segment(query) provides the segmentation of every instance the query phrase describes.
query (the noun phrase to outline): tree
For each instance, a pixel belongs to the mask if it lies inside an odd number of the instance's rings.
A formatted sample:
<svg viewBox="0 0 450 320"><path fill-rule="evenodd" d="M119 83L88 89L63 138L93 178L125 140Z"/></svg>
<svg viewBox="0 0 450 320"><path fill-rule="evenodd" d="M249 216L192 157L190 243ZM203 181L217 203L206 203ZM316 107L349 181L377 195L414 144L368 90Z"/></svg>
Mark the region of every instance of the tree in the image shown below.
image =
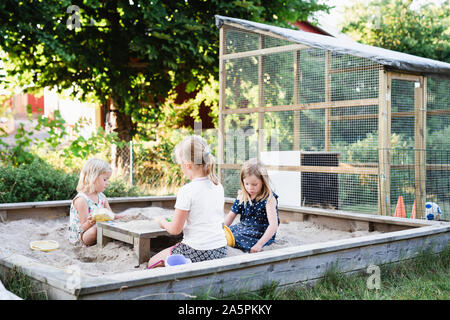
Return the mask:
<svg viewBox="0 0 450 320"><path fill-rule="evenodd" d="M362 2L357 2L347 10L345 24L342 31L363 43L446 62L450 62L450 2L445 0L440 6L432 3L427 3L415 9L413 0L373 0L366 4Z"/></svg>
<svg viewBox="0 0 450 320"><path fill-rule="evenodd" d="M150 139L161 117L160 106L172 88L185 82L189 92L198 89L209 80L210 76L218 79L219 33L215 25L214 15L218 14L287 26L290 21L304 20L315 11L328 10L328 5L318 4L319 0L300 1L288 0L239 0L233 1L211 0L177 0L167 1L125 0L83 1L69 0L23 1L5 0L0 3L0 48L8 53L8 57L15 66L9 73L19 75L30 74L35 87L56 86L58 90L74 87L74 94L81 94L82 99L92 96L104 105L110 100L113 129L122 140L128 141L137 134ZM125 166L127 152L113 159L115 167Z"/></svg>

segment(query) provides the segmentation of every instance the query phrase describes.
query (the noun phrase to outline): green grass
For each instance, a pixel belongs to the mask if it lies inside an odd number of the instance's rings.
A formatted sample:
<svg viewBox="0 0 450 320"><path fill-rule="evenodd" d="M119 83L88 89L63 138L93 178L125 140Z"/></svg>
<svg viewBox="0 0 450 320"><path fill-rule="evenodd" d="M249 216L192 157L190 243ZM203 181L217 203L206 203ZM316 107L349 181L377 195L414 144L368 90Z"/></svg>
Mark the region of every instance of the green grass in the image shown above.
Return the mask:
<svg viewBox="0 0 450 320"><path fill-rule="evenodd" d="M214 297L207 292L203 294L197 295L197 299L228 299L251 300L339 300L343 299L354 300L450 300L450 245L445 250L438 254L433 254L426 252L413 259L394 264L380 265L380 289L367 289L367 280L370 275L364 272L349 274L342 274L333 269L327 271L322 279L316 282L314 286L306 285L286 288L280 287L275 282L266 284L257 291L237 291L233 295L225 297ZM7 290L26 300L43 300L48 298L45 291L39 290L32 286L31 280L18 268L14 268L6 275L2 275L2 280Z"/></svg>
<svg viewBox="0 0 450 320"><path fill-rule="evenodd" d="M366 284L370 274L363 272L348 274L337 273L334 269L327 271L323 278L317 281L313 286L307 285L283 288L274 283L267 284L255 292L245 291L239 291L230 296L220 299L271 300L397 300L450 300L450 245L445 250L438 254L433 254L426 252L415 258L394 264L380 265L380 289L369 289ZM215 299L214 297L202 295L197 297L201 299Z"/></svg>
<svg viewBox="0 0 450 320"><path fill-rule="evenodd" d="M32 284L31 280L28 276L23 273L21 269L17 267L13 267L7 274L2 275L2 281L5 288L19 297L25 300L48 300L46 292L42 290L37 290Z"/></svg>

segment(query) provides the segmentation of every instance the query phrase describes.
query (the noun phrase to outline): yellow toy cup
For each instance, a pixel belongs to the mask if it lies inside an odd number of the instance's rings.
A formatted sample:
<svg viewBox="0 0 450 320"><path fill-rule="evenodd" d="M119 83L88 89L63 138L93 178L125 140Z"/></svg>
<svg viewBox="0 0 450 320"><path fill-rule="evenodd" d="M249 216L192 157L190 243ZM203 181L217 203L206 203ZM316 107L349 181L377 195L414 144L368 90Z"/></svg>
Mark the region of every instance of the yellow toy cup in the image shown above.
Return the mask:
<svg viewBox="0 0 450 320"><path fill-rule="evenodd" d="M234 247L235 245L235 240L233 235L231 231L228 226L224 225L224 229L227 242L227 245L231 247Z"/></svg>

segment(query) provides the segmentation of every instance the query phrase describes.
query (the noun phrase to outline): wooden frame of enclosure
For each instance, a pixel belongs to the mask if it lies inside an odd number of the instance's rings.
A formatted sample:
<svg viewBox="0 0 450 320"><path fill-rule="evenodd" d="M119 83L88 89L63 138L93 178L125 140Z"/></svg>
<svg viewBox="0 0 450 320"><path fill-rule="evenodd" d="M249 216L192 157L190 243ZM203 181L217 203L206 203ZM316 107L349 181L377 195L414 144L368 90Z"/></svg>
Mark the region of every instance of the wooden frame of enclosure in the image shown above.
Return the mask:
<svg viewBox="0 0 450 320"><path fill-rule="evenodd" d="M41 263L26 256L15 254L4 256L0 254L0 275L6 275L16 266L30 278L36 289L45 291L49 299L184 299L204 294L219 298L234 294L240 290L259 290L263 285L276 281L280 287L316 282L332 267L342 273L365 272L368 265L380 265L412 258L426 250L436 253L446 248L450 239L450 223L361 214L312 208L299 208L279 207L280 222L297 221L307 221L333 229L352 232L360 230L377 231L383 232L378 234L265 251L175 267L132 271L93 277L81 274L76 285L72 271ZM0 204L3 219L8 221L27 218L48 219L69 216L70 201L49 201L32 203ZM145 207L154 206L166 208L173 208L176 196L156 197L109 198L112 209L116 212L132 207ZM234 199L227 198L224 212L229 211Z"/></svg>
<svg viewBox="0 0 450 320"><path fill-rule="evenodd" d="M415 162L414 166L416 195L415 197L417 218L424 218L426 195L426 170L450 170L450 165L427 165L425 160L426 120L426 115L450 114L450 110L441 110L427 111L426 101L427 85L426 77L421 75L389 70L385 67L379 71L379 94L378 98L342 101L331 101L330 73L357 71L375 67L355 67L336 70L331 70L330 63L331 52L326 50L325 59L325 102L299 104L297 95L299 88L297 73L297 55L294 55L294 105L264 106L263 65L263 55L285 52L292 52L309 47L301 44L292 44L269 48L263 48L264 35L285 40L289 40L273 33L259 30L255 31L249 30L240 25L233 23L225 22L220 29L220 57L219 80L220 84L219 101L219 131L218 164L220 178L223 184L222 169L240 169L241 165L224 163L224 139L225 135L224 116L230 114L241 114L258 113L257 131L258 144L258 157L263 149L264 137L264 112L283 111L294 111L294 150L298 150L299 132L299 111L310 109L325 109L325 146L324 151L330 151L331 140L330 135L331 121L378 118L379 143L378 148L378 163L348 164L335 167L319 166L276 166L268 169L290 171L353 174L369 174L378 176L378 215L390 215L390 186L391 182L390 171L394 166L390 164L390 148L391 122L392 118L414 116L415 148ZM225 61L244 57L258 57L258 68L259 102L257 107L249 108L225 109L225 82L226 76ZM414 90L414 112L391 112L391 83L393 79L413 81L417 84ZM238 30L259 36L259 49L245 52L226 54L225 49L225 33L227 29ZM369 105L378 105L378 114L373 114L338 116L331 116L331 108L366 106ZM409 169L412 165L395 165L395 168Z"/></svg>

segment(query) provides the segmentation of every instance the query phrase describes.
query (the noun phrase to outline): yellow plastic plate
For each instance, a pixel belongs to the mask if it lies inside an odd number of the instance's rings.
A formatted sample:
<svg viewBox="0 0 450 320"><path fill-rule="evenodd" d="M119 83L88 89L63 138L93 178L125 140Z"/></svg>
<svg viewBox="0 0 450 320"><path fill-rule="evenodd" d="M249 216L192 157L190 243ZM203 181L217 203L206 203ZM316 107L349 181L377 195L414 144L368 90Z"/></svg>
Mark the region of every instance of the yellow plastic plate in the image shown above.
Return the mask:
<svg viewBox="0 0 450 320"><path fill-rule="evenodd" d="M233 247L235 246L235 240L233 235L231 231L228 226L224 225L225 234L228 246Z"/></svg>
<svg viewBox="0 0 450 320"><path fill-rule="evenodd" d="M59 244L57 241L51 240L37 240L39 241L34 241L30 242L30 248L34 250L38 250L42 251L47 252L55 250L59 248Z"/></svg>
<svg viewBox="0 0 450 320"><path fill-rule="evenodd" d="M92 217L95 221L100 222L114 220L114 214L110 211L105 208L102 208L95 210L92 215Z"/></svg>

